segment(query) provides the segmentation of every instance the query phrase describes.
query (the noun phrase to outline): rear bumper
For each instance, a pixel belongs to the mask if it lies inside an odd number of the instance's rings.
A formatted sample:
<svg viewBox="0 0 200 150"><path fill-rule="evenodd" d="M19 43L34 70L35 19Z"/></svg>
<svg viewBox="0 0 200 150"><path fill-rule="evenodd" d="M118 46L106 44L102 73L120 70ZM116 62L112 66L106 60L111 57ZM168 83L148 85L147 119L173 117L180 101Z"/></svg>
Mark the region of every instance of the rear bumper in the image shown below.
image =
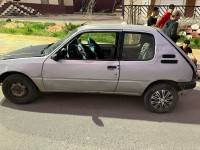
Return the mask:
<svg viewBox="0 0 200 150"><path fill-rule="evenodd" d="M192 91L192 89L196 87L196 81L192 81L190 82L182 82L178 83L179 88L180 86L181 91L179 91L180 95L186 95Z"/></svg>
<svg viewBox="0 0 200 150"><path fill-rule="evenodd" d="M196 81L193 81L189 82L182 82L178 83L178 85L182 91L185 90L187 90L192 89L196 87Z"/></svg>

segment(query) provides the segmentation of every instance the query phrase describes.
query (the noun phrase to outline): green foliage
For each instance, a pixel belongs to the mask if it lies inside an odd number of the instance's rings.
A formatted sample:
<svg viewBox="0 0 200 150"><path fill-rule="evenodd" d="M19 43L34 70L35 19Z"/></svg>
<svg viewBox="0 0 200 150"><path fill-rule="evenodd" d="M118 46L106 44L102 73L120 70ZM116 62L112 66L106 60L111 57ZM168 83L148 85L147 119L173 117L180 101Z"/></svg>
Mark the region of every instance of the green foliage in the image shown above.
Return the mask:
<svg viewBox="0 0 200 150"><path fill-rule="evenodd" d="M193 38L189 39L190 41L190 47L193 49L200 49L200 39L198 38ZM183 37L179 39L178 42L182 43L188 38L185 37Z"/></svg>
<svg viewBox="0 0 200 150"><path fill-rule="evenodd" d="M4 28L0 30L0 33L6 33L13 34L17 34L17 31L14 29Z"/></svg>
<svg viewBox="0 0 200 150"><path fill-rule="evenodd" d="M84 41L85 40L88 38L91 38L95 41L99 43L107 43L114 44L115 42L116 37L116 33L86 33L82 35L78 38Z"/></svg>
<svg viewBox="0 0 200 150"><path fill-rule="evenodd" d="M185 37L181 37L183 38L178 39L178 42L182 43L188 38Z"/></svg>
<svg viewBox="0 0 200 150"><path fill-rule="evenodd" d="M0 28L1 28L8 22L3 21L0 21Z"/></svg>
<svg viewBox="0 0 200 150"><path fill-rule="evenodd" d="M45 28L44 24L40 23L36 23L38 24L34 24L30 25L31 28L39 30L45 29Z"/></svg>
<svg viewBox="0 0 200 150"><path fill-rule="evenodd" d="M57 38L62 37L66 36L66 33L62 31L57 31L59 32L53 32L51 36L54 37L59 37Z"/></svg>
<svg viewBox="0 0 200 150"><path fill-rule="evenodd" d="M44 25L46 27L51 26L55 26L57 24L50 22L45 22Z"/></svg>
<svg viewBox="0 0 200 150"><path fill-rule="evenodd" d="M71 31L72 31L81 26L80 24L77 25L73 24L70 22L69 24L65 23L65 27L68 32Z"/></svg>
<svg viewBox="0 0 200 150"><path fill-rule="evenodd" d="M20 24L24 25L22 27L18 26L14 28L9 28L3 27L8 23L4 21L0 21L0 33L16 34L29 35L41 36L56 37L61 38L65 36L68 31L64 31L54 32L47 31L46 28L49 26L53 26L57 24L50 22L41 23L43 22L39 22L23 21L14 21L9 23ZM71 26L73 27L72 23Z"/></svg>

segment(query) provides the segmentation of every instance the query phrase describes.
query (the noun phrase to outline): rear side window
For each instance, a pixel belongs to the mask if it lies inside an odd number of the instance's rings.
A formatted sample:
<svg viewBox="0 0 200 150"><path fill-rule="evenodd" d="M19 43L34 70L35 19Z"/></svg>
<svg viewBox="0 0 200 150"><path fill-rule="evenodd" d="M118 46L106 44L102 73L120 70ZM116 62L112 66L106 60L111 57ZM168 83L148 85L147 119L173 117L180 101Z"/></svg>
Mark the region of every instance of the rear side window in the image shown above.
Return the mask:
<svg viewBox="0 0 200 150"><path fill-rule="evenodd" d="M152 34L144 33L125 33L124 36L123 49L122 56L122 60L127 61L145 61L150 60L154 57L155 51L155 40L153 35Z"/></svg>

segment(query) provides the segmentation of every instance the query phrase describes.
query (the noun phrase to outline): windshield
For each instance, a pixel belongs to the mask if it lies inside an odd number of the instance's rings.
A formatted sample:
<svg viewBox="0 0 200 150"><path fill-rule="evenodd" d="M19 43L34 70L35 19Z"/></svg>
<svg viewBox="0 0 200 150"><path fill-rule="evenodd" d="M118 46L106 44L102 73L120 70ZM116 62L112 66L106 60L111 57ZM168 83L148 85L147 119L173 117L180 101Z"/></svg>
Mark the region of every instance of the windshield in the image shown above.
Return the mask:
<svg viewBox="0 0 200 150"><path fill-rule="evenodd" d="M71 36L76 32L79 31L77 29L73 31L68 34L63 38L57 42L53 44L46 49L44 51L44 55L48 55L53 51L61 44L67 39Z"/></svg>

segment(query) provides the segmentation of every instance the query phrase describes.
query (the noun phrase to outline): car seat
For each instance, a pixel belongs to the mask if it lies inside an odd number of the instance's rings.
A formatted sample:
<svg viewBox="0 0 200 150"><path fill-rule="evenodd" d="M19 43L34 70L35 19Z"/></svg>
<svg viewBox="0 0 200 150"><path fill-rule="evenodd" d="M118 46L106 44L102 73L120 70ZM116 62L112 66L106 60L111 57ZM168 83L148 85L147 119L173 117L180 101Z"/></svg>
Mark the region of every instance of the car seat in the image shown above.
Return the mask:
<svg viewBox="0 0 200 150"><path fill-rule="evenodd" d="M84 50L86 55L86 59L96 59L96 54L87 46L83 44L82 45L82 46Z"/></svg>
<svg viewBox="0 0 200 150"><path fill-rule="evenodd" d="M145 41L142 46L141 49L140 54L139 52L138 60L149 60L153 58L154 54L154 49L152 48L154 48L153 44L154 46L154 43L152 39L147 39L151 37L149 37L144 38L143 36L143 38Z"/></svg>
<svg viewBox="0 0 200 150"><path fill-rule="evenodd" d="M70 59L79 59L77 60L83 59L83 57L81 53L79 52L78 47L73 44L69 46L68 49L68 55Z"/></svg>
<svg viewBox="0 0 200 150"><path fill-rule="evenodd" d="M104 57L103 53L101 52L101 48L100 47L93 39L89 38L87 39L89 46L89 47L91 50L91 51L95 53L97 58L99 59L103 59Z"/></svg>

